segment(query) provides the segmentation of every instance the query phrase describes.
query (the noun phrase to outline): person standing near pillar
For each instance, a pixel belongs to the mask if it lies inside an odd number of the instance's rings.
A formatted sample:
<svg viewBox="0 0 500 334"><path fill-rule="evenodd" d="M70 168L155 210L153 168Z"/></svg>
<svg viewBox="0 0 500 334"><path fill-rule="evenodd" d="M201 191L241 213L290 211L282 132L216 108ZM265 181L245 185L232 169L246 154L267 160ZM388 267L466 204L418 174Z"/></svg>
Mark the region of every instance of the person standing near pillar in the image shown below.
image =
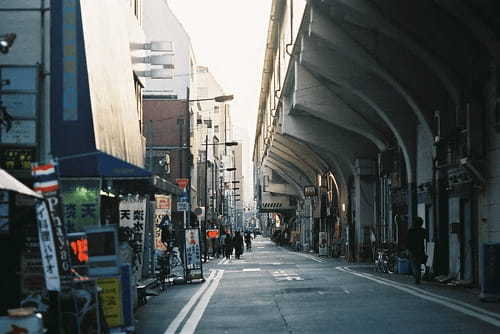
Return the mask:
<svg viewBox="0 0 500 334"><path fill-rule="evenodd" d="M420 217L415 217L413 225L408 232L408 248L410 255L410 259L412 267L412 271L415 278L415 283L420 285L421 277L421 266L426 260L425 248L424 244L425 242L426 230L422 227L423 223L423 219Z"/></svg>

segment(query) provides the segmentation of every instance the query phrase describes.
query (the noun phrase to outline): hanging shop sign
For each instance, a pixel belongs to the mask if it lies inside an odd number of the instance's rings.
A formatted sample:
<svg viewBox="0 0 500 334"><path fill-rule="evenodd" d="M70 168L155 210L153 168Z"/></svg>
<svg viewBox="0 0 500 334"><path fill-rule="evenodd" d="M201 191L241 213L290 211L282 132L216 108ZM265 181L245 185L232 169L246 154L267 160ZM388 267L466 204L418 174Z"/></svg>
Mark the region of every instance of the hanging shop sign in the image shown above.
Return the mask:
<svg viewBox="0 0 500 334"><path fill-rule="evenodd" d="M162 230L161 223L169 221L164 217L171 217L171 196L165 195L155 195L156 208L155 209L155 226L154 239L155 249L160 250L166 250L165 246L161 239Z"/></svg>
<svg viewBox="0 0 500 334"><path fill-rule="evenodd" d="M45 201L39 201L37 204L37 220L40 225L45 222L44 212L48 209L49 219L49 228L52 228L53 238L56 249L54 253L58 262L60 275L65 277L70 275L70 256L64 223L63 224L62 205L59 193L59 185L57 171L57 165L53 162L45 165L38 165L34 164L32 168L32 173L35 180L33 188L44 196ZM44 257L44 249L41 250ZM42 241L40 245L42 248Z"/></svg>
<svg viewBox="0 0 500 334"><path fill-rule="evenodd" d="M61 182L61 190L64 206L64 218L67 226L68 232L83 232L87 227L100 225L100 201L101 179L63 179Z"/></svg>
<svg viewBox="0 0 500 334"><path fill-rule="evenodd" d="M53 228L48 208L45 201L38 201L36 208L38 227L38 232L40 243L40 248L44 271L44 274L47 290L52 291L61 291L61 286L59 270L60 265L58 263L57 251L53 232Z"/></svg>
<svg viewBox="0 0 500 334"><path fill-rule="evenodd" d="M135 197L130 197L120 201L119 207L120 227L123 228L124 232L127 237L134 254L133 268L134 272L141 273L142 269L144 246L146 211L147 202L145 198Z"/></svg>

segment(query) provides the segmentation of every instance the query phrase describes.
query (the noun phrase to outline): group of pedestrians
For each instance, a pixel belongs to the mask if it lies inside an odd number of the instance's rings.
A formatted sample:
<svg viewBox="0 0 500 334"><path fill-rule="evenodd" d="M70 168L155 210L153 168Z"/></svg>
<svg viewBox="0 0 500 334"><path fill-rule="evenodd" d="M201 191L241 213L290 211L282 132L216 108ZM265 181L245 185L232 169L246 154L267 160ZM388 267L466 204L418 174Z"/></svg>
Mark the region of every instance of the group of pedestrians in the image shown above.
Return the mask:
<svg viewBox="0 0 500 334"><path fill-rule="evenodd" d="M251 237L248 233L248 237L245 233L245 238L241 235L242 234L238 231L233 234L229 232L223 233L220 238L220 244L225 258L230 259L234 251L235 259L239 259L243 253L244 249L244 238L247 245L247 250L251 248Z"/></svg>

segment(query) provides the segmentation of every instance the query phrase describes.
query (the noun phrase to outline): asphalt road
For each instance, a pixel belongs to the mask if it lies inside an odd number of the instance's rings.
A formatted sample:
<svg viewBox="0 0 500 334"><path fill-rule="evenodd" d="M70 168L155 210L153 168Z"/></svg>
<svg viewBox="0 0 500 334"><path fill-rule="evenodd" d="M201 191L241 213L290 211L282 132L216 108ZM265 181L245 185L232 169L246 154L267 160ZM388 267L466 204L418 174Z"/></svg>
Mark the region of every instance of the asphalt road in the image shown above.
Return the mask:
<svg viewBox="0 0 500 334"><path fill-rule="evenodd" d="M308 254L293 252L275 245L266 239L261 238L254 241L252 251L244 253L240 260L211 260L205 267L206 282L171 287L166 294L151 299L138 313L137 334L170 333L334 333L482 333L500 333L500 314L459 299L451 298L415 285L389 280L379 275L373 275L354 266L346 267L344 262L331 259L322 259Z"/></svg>

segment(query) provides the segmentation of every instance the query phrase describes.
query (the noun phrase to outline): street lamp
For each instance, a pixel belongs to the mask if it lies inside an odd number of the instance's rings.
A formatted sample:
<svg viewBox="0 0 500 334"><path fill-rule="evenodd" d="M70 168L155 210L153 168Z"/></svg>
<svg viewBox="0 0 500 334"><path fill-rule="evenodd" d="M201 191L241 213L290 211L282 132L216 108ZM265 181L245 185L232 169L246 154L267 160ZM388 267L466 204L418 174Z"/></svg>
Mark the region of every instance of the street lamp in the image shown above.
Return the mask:
<svg viewBox="0 0 500 334"><path fill-rule="evenodd" d="M8 34L0 35L0 52L4 54L8 53L16 38L16 34L14 33L6 33Z"/></svg>
<svg viewBox="0 0 500 334"><path fill-rule="evenodd" d="M205 188L204 204L205 208L204 215L204 221L202 230L203 234L204 246L204 260L206 263L208 256L208 252L206 234L207 218L208 204L207 199L208 201L208 145L212 145L213 146L218 145L231 146L235 146L239 144L236 142L214 143L209 144L208 141L208 132L205 139ZM226 171L233 171L237 169L233 167L234 168L226 168Z"/></svg>

